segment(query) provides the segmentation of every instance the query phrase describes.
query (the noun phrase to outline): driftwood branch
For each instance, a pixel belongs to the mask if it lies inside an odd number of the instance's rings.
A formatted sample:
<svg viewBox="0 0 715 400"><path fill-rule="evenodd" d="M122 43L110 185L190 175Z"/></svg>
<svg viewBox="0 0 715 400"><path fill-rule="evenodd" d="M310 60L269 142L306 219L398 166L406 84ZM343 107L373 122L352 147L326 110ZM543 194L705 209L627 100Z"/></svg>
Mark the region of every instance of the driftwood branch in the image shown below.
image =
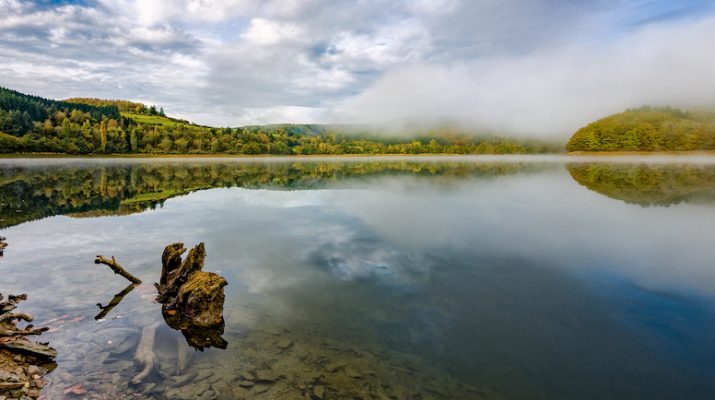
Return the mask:
<svg viewBox="0 0 715 400"><path fill-rule="evenodd" d="M133 290L137 285L132 283L123 290L114 296L110 302L105 306L100 305L102 304L97 304L101 311L96 317L95 315L95 320L104 319L109 313L115 307L123 300L125 296Z"/></svg>
<svg viewBox="0 0 715 400"><path fill-rule="evenodd" d="M7 300L3 302L4 298L0 293L0 315L13 310L17 308L17 303L18 303L27 299L27 294L15 295L9 295Z"/></svg>
<svg viewBox="0 0 715 400"><path fill-rule="evenodd" d="M29 315L24 313L14 313L10 311L15 309L20 301L26 300L27 295L8 296L7 301L0 293L0 351L0 366L7 361L8 357L12 358L14 354L21 353L44 359L51 359L57 356L57 352L45 343L34 343L26 339L27 336L39 335L47 331L49 328L35 328L32 324L28 325L23 329L18 328L17 325L20 321L32 322L33 318ZM4 371L0 368L0 374ZM24 382L23 386L28 386Z"/></svg>
<svg viewBox="0 0 715 400"><path fill-rule="evenodd" d="M19 339L15 338L7 341L0 341L0 348L8 349L12 351L38 356L43 356L49 358L53 358L57 356L57 351L44 343L38 343L30 342L24 339Z"/></svg>
<svg viewBox="0 0 715 400"><path fill-rule="evenodd" d="M19 321L23 320L28 322L32 322L33 318L33 317L27 314L21 313L5 313L7 314L0 315L0 322L6 322Z"/></svg>
<svg viewBox="0 0 715 400"><path fill-rule="evenodd" d="M0 336L31 336L40 335L50 329L48 327L38 328L39 329L33 328L31 325L22 330L6 330L0 329Z"/></svg>
<svg viewBox="0 0 715 400"><path fill-rule="evenodd" d="M127 279L131 282L135 284L141 284L142 281L125 270L121 265L117 263L113 256L111 260L106 258L101 255L97 255L95 260L95 264L104 264L108 266L116 274L118 274Z"/></svg>

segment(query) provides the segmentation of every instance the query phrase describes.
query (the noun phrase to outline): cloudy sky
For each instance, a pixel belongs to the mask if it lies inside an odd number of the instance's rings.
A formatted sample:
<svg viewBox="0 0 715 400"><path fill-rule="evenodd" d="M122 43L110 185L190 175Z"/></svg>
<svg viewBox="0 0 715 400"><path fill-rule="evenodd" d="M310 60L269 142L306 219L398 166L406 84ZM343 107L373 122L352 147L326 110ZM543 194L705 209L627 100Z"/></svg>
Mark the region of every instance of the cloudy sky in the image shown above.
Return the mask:
<svg viewBox="0 0 715 400"><path fill-rule="evenodd" d="M688 106L715 105L715 3L711 0L313 0L42 0L32 1L0 0L0 85L50 98L89 97L132 99L163 106L167 113L201 123L220 126L283 122L384 122L448 117L468 121L481 128L510 133L561 137L595 118L642 104Z"/></svg>

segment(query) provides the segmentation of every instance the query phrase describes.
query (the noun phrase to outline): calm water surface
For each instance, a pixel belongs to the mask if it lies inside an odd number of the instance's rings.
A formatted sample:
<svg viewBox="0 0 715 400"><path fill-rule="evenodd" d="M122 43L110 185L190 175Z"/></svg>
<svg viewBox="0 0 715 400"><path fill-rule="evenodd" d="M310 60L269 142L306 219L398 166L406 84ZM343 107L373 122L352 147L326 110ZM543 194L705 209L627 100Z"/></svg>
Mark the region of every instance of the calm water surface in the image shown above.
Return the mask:
<svg viewBox="0 0 715 400"><path fill-rule="evenodd" d="M610 163L570 158L473 158L244 160L0 160L0 233L10 244L0 262L0 293L28 293L21 310L35 315L35 325L53 327L42 337L60 352L44 393L47 398L64 398L64 390L79 383L88 390L87 398L293 399L310 397L317 384L327 389L325 398L441 399L713 399L715 379L715 159L634 159ZM159 280L162 248L173 241L191 246L204 241L208 255L205 268L227 278L224 332L206 332L208 348L200 352L188 346L183 334L165 325L152 283ZM154 369L147 379L135 386L128 381L144 367L133 358L144 327L157 325ZM112 255L145 284L125 291L126 281L92 262L96 254ZM272 382L246 383L245 374L269 370ZM116 294L120 304L95 318Z"/></svg>

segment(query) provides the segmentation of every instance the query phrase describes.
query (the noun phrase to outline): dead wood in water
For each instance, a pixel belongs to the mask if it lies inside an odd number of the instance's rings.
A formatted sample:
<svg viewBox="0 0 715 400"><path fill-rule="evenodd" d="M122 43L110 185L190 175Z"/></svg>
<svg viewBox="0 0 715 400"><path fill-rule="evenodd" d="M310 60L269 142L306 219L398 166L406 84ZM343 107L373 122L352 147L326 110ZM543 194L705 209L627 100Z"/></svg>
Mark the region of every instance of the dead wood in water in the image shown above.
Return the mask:
<svg viewBox="0 0 715 400"><path fill-rule="evenodd" d="M0 315L4 314L17 308L17 304L21 301L26 300L27 296L25 294L16 296L10 295L7 300L3 301L5 297L0 293Z"/></svg>
<svg viewBox="0 0 715 400"><path fill-rule="evenodd" d="M23 320L28 322L32 322L33 321L33 317L27 314L21 313L6 313L2 315L0 315L0 323L5 322L19 321Z"/></svg>
<svg viewBox="0 0 715 400"><path fill-rule="evenodd" d="M27 314L10 312L17 307L17 303L26 299L27 295L9 296L7 300L0 294L0 399L13 398L35 399L39 397L41 389L47 382L41 378L47 372L47 368L55 368L53 360L57 355L57 351L45 343L37 343L29 341L27 337L44 333L49 328L35 328L31 325L27 325L24 329L20 329L16 324L21 321L32 321L32 317Z"/></svg>
<svg viewBox="0 0 715 400"><path fill-rule="evenodd" d="M116 274L118 274L127 279L131 282L138 285L142 283L142 281L128 272L118 263L113 256L111 260L106 258L101 255L97 255L95 260L95 264L104 264L108 266Z"/></svg>
<svg viewBox="0 0 715 400"><path fill-rule="evenodd" d="M227 344L221 337L224 331L223 306L225 297L223 288L227 285L227 280L215 273L202 271L206 255L204 243L200 243L189 252L183 262L181 256L187 250L182 243L174 243L166 247L162 255L162 271L160 282L155 284L158 291L157 301L163 303L162 312L165 320L170 327L181 330L190 346L202 350L207 347L226 348Z"/></svg>
<svg viewBox="0 0 715 400"><path fill-rule="evenodd" d="M0 340L0 348L6 348L10 350L14 350L16 352L47 358L53 358L57 356L57 351L46 344L42 343L36 343L28 341L23 338L15 338L17 339L5 340Z"/></svg>
<svg viewBox="0 0 715 400"><path fill-rule="evenodd" d="M205 250L204 243L199 243L197 246L190 250L185 260L182 261L181 256L186 250L182 243L175 243L166 247L162 256L162 272L159 285L155 285L159 291L159 295L157 301L164 303L170 302L175 303L179 290L189 279L195 273L202 270L205 257Z"/></svg>
<svg viewBox="0 0 715 400"><path fill-rule="evenodd" d="M19 321L33 322L33 317L24 313L12 313L10 311L16 308L19 302L28 299L25 294L14 296L12 295L8 296L8 300L4 301L4 297L0 294L0 348L8 349L15 352L26 353L31 355L49 358L53 358L57 355L56 351L45 344L34 343L27 340L25 336L39 335L47 331L49 328L35 328L30 324L22 330L16 326Z"/></svg>
<svg viewBox="0 0 715 400"><path fill-rule="evenodd" d="M49 330L48 327L39 328L35 329L32 325L28 325L25 329L19 330L8 330L0 329L0 336L30 336L39 335Z"/></svg>

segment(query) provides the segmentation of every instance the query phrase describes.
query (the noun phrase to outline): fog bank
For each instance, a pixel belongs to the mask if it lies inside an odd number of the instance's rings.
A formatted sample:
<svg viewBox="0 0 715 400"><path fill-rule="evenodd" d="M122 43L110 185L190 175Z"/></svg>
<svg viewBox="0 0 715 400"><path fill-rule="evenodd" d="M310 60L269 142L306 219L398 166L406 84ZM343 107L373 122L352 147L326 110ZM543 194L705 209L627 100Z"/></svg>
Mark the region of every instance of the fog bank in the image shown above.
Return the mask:
<svg viewBox="0 0 715 400"><path fill-rule="evenodd" d="M473 123L476 128L515 134L555 137L565 137L588 122L622 110L647 104L689 107L715 104L715 54L712 50L712 39L715 35L715 17L695 23L685 23L652 25L613 41L609 45L595 44L573 46L516 56L501 56L454 64L418 63L389 70L366 90L336 106L329 118L344 122L363 122L374 123L418 117L422 119L450 117Z"/></svg>

